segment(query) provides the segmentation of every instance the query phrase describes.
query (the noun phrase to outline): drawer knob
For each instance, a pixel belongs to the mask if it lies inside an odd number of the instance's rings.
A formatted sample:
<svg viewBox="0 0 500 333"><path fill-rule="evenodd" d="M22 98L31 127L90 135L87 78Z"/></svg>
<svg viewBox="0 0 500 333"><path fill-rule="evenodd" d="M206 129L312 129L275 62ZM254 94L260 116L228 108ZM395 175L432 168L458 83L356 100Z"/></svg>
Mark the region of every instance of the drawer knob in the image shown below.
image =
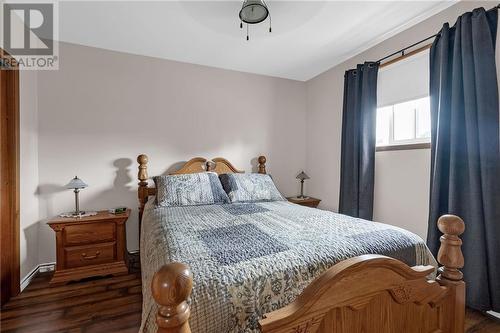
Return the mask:
<svg viewBox="0 0 500 333"><path fill-rule="evenodd" d="M96 251L95 254L96 255L91 256L87 256L86 252L81 254L83 260L90 260L95 259L100 255L100 251Z"/></svg>

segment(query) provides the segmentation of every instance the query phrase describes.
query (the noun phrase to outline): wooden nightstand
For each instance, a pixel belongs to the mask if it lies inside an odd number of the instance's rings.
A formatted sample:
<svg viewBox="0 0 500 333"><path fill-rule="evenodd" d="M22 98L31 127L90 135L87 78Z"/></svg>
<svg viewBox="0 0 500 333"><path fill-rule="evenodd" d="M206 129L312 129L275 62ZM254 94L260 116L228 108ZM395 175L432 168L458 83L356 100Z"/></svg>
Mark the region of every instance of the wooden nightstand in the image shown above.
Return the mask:
<svg viewBox="0 0 500 333"><path fill-rule="evenodd" d="M88 277L109 275L128 274L128 268L126 242L125 224L130 214L130 208L124 214L112 214L106 211L100 211L97 215L80 218L54 218L47 223L56 233L56 255L57 259L56 270L50 284L59 284Z"/></svg>
<svg viewBox="0 0 500 333"><path fill-rule="evenodd" d="M308 197L304 199L299 199L296 197L287 197L287 200L290 202L304 206L316 208L319 204L321 201L321 199L314 198L312 197Z"/></svg>

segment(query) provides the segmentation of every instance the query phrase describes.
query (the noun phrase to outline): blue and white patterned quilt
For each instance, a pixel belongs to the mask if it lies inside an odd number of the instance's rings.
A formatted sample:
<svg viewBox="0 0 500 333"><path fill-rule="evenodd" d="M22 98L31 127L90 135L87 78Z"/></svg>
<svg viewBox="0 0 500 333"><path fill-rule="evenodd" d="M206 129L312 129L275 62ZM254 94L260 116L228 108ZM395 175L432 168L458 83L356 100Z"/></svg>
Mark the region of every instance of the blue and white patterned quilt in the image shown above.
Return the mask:
<svg viewBox="0 0 500 333"><path fill-rule="evenodd" d="M158 207L151 203L147 204L143 217L141 237L141 259L143 287L143 312L141 332L156 332L155 316L157 309L150 290L152 276L163 264L173 261L182 262L190 266L194 276L194 286L190 302L191 310L190 325L193 333L254 332L258 332L258 321L266 313L282 307L292 302L313 279L339 261L363 254L382 254L396 258L410 265L437 265L422 239L410 232L393 226L354 218L327 211L300 206L284 201L269 202L175 207Z"/></svg>

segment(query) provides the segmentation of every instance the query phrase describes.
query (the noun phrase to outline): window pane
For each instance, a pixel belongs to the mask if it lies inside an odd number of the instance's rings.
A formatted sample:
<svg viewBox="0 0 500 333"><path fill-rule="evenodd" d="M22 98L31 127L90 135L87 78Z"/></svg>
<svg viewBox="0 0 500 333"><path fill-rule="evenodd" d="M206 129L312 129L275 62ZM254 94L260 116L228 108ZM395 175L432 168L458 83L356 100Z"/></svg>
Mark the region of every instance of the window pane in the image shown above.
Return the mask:
<svg viewBox="0 0 500 333"><path fill-rule="evenodd" d="M392 105L387 107L377 108L376 132L376 146L381 146L390 144L390 120L392 113Z"/></svg>
<svg viewBox="0 0 500 333"><path fill-rule="evenodd" d="M430 138L431 134L431 130L430 107L430 98L426 97L418 100L416 100L416 122L417 120L416 127L416 138Z"/></svg>
<svg viewBox="0 0 500 333"><path fill-rule="evenodd" d="M410 140L415 138L415 101L410 101L408 102L402 103L394 105L394 141Z"/></svg>

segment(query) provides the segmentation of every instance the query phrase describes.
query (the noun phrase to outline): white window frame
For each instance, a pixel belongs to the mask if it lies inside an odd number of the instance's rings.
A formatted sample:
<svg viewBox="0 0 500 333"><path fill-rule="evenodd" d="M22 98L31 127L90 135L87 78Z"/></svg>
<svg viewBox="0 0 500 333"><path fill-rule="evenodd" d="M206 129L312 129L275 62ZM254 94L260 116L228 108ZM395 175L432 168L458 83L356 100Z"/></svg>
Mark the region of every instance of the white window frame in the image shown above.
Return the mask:
<svg viewBox="0 0 500 333"><path fill-rule="evenodd" d="M391 107L392 108L389 121L389 143L375 146L377 151L392 150L419 149L430 148L431 141L431 137L425 138L416 138L405 140L394 140L394 107L395 105L404 103L424 98L429 97L429 94L424 96L419 97L409 100L405 100L392 104L377 106L377 114L379 109L387 107ZM418 114L414 108L414 117L413 136L416 137Z"/></svg>

